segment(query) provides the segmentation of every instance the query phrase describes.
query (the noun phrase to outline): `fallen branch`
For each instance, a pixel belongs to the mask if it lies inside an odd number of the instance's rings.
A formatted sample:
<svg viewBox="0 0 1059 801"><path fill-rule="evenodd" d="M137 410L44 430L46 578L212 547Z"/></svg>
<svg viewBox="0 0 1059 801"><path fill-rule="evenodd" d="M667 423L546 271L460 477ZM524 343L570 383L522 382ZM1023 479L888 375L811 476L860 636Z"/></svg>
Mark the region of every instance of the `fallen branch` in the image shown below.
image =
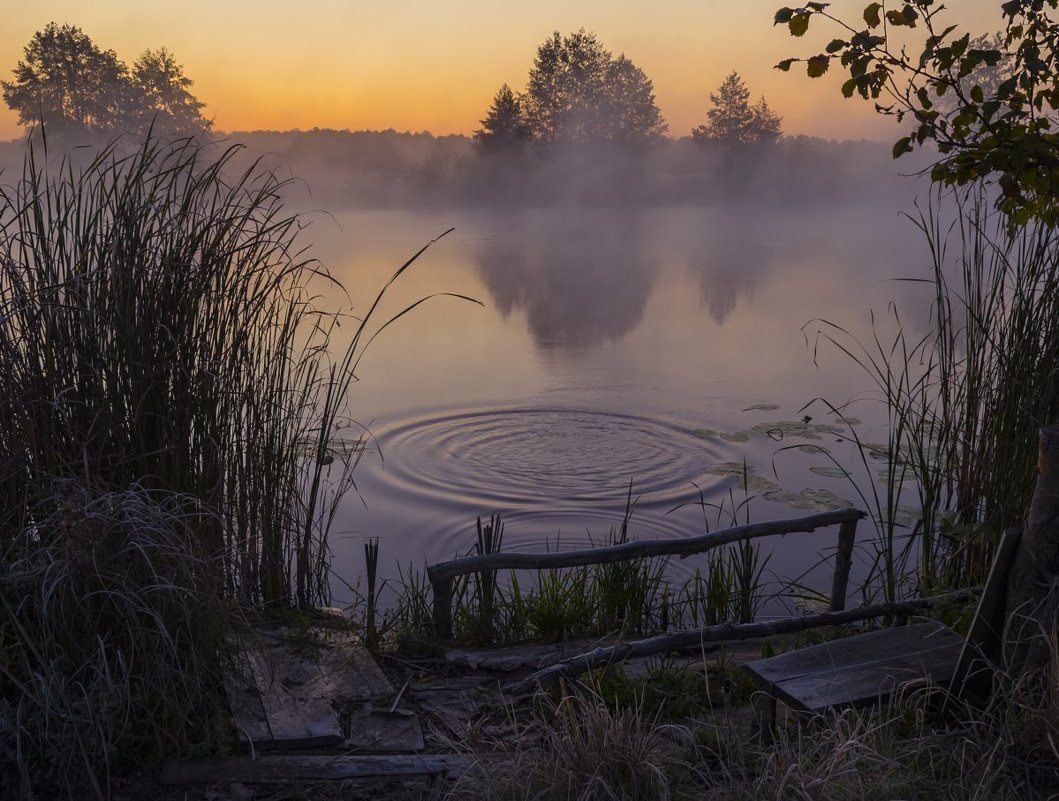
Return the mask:
<svg viewBox="0 0 1059 801"><path fill-rule="evenodd" d="M534 691L537 686L545 686L556 682L561 678L578 675L603 665L672 650L688 649L705 643L758 638L790 633L821 627L840 625L883 616L906 616L938 604L969 600L982 591L977 587L925 598L866 606L844 611L835 611L765 622L742 624L731 623L672 633L595 649L590 652L556 663L506 687L506 691L518 695Z"/></svg>

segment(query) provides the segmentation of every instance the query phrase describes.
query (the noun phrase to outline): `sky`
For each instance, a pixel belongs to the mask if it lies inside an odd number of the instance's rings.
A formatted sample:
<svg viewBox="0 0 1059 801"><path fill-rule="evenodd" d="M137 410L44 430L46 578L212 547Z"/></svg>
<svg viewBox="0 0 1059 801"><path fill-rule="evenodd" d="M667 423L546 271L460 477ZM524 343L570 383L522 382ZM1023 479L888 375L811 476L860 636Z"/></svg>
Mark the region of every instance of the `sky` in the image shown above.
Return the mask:
<svg viewBox="0 0 1059 801"><path fill-rule="evenodd" d="M583 27L595 33L608 50L624 53L653 79L657 102L673 136L685 135L704 121L710 95L733 69L744 78L755 99L762 95L784 119L784 132L832 138L894 139L895 123L876 114L868 102L840 97L838 73L811 82L803 72L782 73L772 68L783 57L815 55L838 32L830 26L814 26L804 39L791 39L785 27L771 25L782 0L535 0L519 5L491 0L305 0L300 3L272 0L144 0L134 3L123 0L0 0L4 22L0 29L0 78L8 81L31 36L51 21L78 26L102 49L112 49L129 65L145 49L169 48L195 83L192 89L219 131L324 128L472 134L501 84L523 89L537 48L555 29L565 34ZM952 21L976 34L1001 28L1000 0L950 0ZM0 139L11 139L22 133L14 111L0 107ZM867 0L836 0L831 7L843 18L857 20Z"/></svg>

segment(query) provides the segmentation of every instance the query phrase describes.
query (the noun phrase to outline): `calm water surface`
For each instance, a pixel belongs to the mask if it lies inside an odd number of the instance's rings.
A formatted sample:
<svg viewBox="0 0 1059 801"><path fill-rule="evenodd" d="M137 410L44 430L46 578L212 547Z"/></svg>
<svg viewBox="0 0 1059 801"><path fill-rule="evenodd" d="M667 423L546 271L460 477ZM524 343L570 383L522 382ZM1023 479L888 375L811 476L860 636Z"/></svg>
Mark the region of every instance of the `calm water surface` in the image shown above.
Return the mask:
<svg viewBox="0 0 1059 801"><path fill-rule="evenodd" d="M690 535L731 520L713 507L748 502L753 520L790 517L858 502L854 489L828 458L803 446L825 446L843 463L854 466L851 449L840 441L849 424L812 399L841 404L870 388L865 376L833 348L822 348L814 366L814 318L828 319L864 336L870 311L896 300L910 320L926 311L916 285L891 279L925 274L927 252L920 234L893 206L778 208L766 204L731 208L467 210L448 212L348 211L317 220L312 233L318 255L363 310L393 270L419 247L452 226L456 230L433 245L393 289L380 320L423 296L447 292L472 296L483 305L438 296L384 332L371 346L361 365L351 411L371 432L370 446L356 471L358 493L347 497L333 533L336 602L347 601L362 569L362 542L372 536L381 540L383 566L424 564L464 553L472 546L475 517L503 513L506 548L543 549L599 542L622 518L630 488L637 501L632 529L636 537ZM834 538L834 531L773 541L770 571L781 577L797 576L815 564ZM860 402L854 409L861 437L883 439L874 405ZM678 574L695 568L689 559L673 566ZM743 462L752 480L744 490ZM329 303L345 302L332 291Z"/></svg>

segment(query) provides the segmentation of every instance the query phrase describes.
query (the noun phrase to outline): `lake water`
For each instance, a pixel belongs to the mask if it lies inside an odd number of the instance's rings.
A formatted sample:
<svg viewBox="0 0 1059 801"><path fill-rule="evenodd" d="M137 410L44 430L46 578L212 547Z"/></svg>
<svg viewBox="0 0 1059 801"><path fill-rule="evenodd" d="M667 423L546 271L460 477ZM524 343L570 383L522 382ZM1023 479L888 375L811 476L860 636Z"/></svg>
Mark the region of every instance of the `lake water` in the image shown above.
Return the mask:
<svg viewBox="0 0 1059 801"><path fill-rule="evenodd" d="M862 336L869 332L869 308L883 314L894 300L910 324L926 313L921 287L892 279L926 275L929 254L921 234L891 203L790 208L749 202L734 207L629 209L580 208L430 211L346 211L317 219L311 231L315 254L347 288L360 311L397 266L428 241L451 227L393 287L379 319L433 293L459 293L482 303L437 296L383 332L366 353L351 400L354 417L371 431L370 445L356 471L358 493L347 496L332 534L336 602L346 602L363 568L362 542L379 537L384 574L396 575L395 563L420 567L470 550L476 516L504 515L506 549L565 548L601 540L621 521L630 489L637 502L631 528L636 538L685 536L729 523L731 508L754 496L739 514L758 521L862 504L848 479L834 476L834 462L806 445L826 446L840 463L856 468L851 447L841 439L849 427L814 397L839 405L870 390L868 378L834 347L822 347L814 364L814 318L830 320ZM765 541L773 553L769 571L788 579L809 570L834 542L834 530ZM858 418L861 438L885 440L876 404L861 403L844 414ZM677 574L693 570L694 560L674 564ZM824 585L829 574L818 569L809 579ZM744 490L743 463L753 478Z"/></svg>

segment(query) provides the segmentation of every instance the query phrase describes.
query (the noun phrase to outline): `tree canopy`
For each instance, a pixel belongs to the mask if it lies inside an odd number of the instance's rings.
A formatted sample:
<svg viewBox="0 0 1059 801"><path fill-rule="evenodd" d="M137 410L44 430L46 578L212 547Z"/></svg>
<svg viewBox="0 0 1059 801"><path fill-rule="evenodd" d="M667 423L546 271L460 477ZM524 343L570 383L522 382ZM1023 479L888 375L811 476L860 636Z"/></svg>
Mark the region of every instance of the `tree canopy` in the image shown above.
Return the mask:
<svg viewBox="0 0 1059 801"><path fill-rule="evenodd" d="M893 145L895 158L933 141L941 155L932 168L933 180L958 187L980 180L995 182L1002 189L998 206L1016 226L1035 218L1052 225L1059 223L1059 134L1055 131L1059 109L1059 23L1050 18L1059 0L1011 0L999 3L998 14L1005 28L999 39L977 41L945 17L952 12L933 0L910 0L888 10L879 1L866 4L858 21L843 20L829 11L829 3L811 2L804 7L778 9L774 24L786 24L792 36L803 37L815 17L828 21L839 33L819 55L781 60L777 68L788 71L795 62L805 62L809 77L822 77L836 61L848 76L840 89L847 98L856 95L875 102L878 111L912 123L912 130ZM895 28L907 39L907 32L922 32L919 55L912 55L893 38Z"/></svg>
<svg viewBox="0 0 1059 801"><path fill-rule="evenodd" d="M211 123L201 115L202 104L189 91L192 81L184 75L182 67L167 50L145 51L130 70L112 50L101 50L79 27L52 22L33 36L24 49L24 58L18 61L11 81L0 81L4 102L18 114L20 123L31 126L43 123L49 132L61 134L76 131L115 133L126 131L141 133L152 125L159 131L190 133L208 129Z"/></svg>
<svg viewBox="0 0 1059 801"><path fill-rule="evenodd" d="M524 94L517 95L505 84L497 94L476 138L482 144L495 145L501 142L536 141L550 143L578 143L610 141L628 144L641 144L659 139L666 133L667 127L656 104L652 80L623 53L616 57L603 47L595 35L582 29L565 37L557 31L539 46Z"/></svg>
<svg viewBox="0 0 1059 801"><path fill-rule="evenodd" d="M737 72L733 71L721 84L716 94L710 93L710 101L713 107L707 111L707 123L692 130L693 138L700 143L717 142L740 145L775 142L781 134L782 119L769 108L763 96L755 106L750 104L751 93Z"/></svg>
<svg viewBox="0 0 1059 801"><path fill-rule="evenodd" d="M533 136L523 110L522 99L505 83L496 94L487 115L481 122L482 128L474 132L474 139L486 150L504 148L528 141Z"/></svg>

